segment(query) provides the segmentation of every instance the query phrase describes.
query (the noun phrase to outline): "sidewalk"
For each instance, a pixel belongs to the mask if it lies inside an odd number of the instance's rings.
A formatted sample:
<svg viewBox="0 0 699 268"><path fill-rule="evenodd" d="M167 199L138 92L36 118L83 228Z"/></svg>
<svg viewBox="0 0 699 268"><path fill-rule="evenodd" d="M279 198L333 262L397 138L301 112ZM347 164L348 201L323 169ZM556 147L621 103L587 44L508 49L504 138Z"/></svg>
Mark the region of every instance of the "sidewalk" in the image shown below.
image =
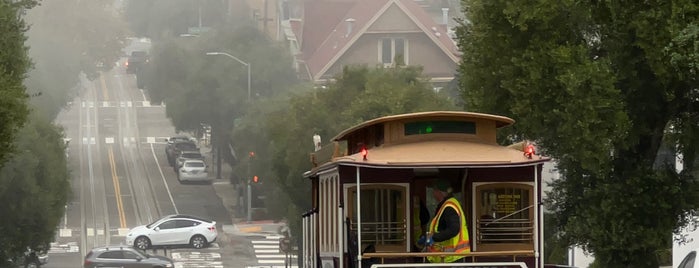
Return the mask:
<svg viewBox="0 0 699 268"><path fill-rule="evenodd" d="M231 184L230 180L233 170L228 164L224 162L221 167L221 179L214 179L212 185L216 194L221 200L223 205L226 209L231 218L233 226L222 226L224 233L237 235L270 234L278 234L279 229L286 224L280 222L276 222L269 220L260 220L247 222L247 215L243 207L244 203L243 199L245 189L239 189L240 185ZM213 159L210 146L201 146L201 152L205 157L205 161L210 168L210 175L216 177L216 168Z"/></svg>
<svg viewBox="0 0 699 268"><path fill-rule="evenodd" d="M230 180L233 171L231 167L225 162L221 164L221 179L216 179L216 168L213 158L211 147L207 146L201 146L200 151L205 157L205 162L209 168L210 176L214 177L212 184L216 194L221 200L223 205L231 216L233 224L235 224L241 221L240 216L239 205L240 201L237 186L232 184Z"/></svg>

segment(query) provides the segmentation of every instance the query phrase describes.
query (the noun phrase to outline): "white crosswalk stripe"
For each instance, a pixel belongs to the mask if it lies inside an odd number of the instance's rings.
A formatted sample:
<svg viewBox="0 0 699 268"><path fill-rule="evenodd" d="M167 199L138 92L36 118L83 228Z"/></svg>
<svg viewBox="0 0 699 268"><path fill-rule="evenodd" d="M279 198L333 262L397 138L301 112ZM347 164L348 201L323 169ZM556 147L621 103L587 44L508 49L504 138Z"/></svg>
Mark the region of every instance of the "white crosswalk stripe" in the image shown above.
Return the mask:
<svg viewBox="0 0 699 268"><path fill-rule="evenodd" d="M173 252L169 255L175 263L175 268L222 268L224 267L220 252L211 252L189 251L182 251L180 252Z"/></svg>
<svg viewBox="0 0 699 268"><path fill-rule="evenodd" d="M51 246L47 253L51 254L68 253L72 253L79 252L79 247L77 243L78 242L70 242L63 244L61 244L54 242L49 245Z"/></svg>
<svg viewBox="0 0 699 268"><path fill-rule="evenodd" d="M281 251L279 245L279 241L281 237L277 236L268 236L263 239L253 240L251 241L253 248L258 263L257 266L247 266L250 267L285 267L285 263L287 260L287 255ZM297 256L291 254L289 261L296 263ZM287 267L297 268L297 265L286 266Z"/></svg>

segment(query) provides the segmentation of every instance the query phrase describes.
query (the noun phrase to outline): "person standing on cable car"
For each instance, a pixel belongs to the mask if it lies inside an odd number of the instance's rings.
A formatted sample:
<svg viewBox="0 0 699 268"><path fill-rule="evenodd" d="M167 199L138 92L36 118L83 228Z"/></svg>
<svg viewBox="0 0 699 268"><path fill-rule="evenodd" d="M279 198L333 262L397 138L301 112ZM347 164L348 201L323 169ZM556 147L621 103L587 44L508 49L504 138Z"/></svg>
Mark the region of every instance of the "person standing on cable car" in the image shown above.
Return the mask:
<svg viewBox="0 0 699 268"><path fill-rule="evenodd" d="M427 235L420 238L418 243L427 246L428 252L439 252L470 253L470 244L465 214L458 200L453 196L453 189L448 181L444 180L438 180L432 187L435 200L441 200L437 207L436 213L429 226ZM427 258L431 263L451 262L456 262L465 256L432 256Z"/></svg>

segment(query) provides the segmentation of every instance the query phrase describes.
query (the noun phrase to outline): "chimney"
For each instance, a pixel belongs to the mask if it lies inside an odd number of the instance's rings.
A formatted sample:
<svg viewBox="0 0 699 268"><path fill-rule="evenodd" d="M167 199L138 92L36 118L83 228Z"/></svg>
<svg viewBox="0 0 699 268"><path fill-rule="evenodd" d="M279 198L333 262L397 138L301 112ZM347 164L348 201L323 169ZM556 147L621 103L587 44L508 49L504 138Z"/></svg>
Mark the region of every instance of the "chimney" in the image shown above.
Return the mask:
<svg viewBox="0 0 699 268"><path fill-rule="evenodd" d="M355 21L355 19L351 18L349 18L345 20L347 24L347 32L345 36L345 37L349 37L353 30L353 25Z"/></svg>
<svg viewBox="0 0 699 268"><path fill-rule="evenodd" d="M449 18L448 16L449 8L442 8L442 24L448 27L448 22Z"/></svg>

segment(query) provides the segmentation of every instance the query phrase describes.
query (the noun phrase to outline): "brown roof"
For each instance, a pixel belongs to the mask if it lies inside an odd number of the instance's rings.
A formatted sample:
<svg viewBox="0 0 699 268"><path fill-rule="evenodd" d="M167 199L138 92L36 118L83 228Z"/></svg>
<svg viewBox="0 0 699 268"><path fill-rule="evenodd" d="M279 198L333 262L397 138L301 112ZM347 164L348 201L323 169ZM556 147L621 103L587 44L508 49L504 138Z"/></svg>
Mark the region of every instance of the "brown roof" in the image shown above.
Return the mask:
<svg viewBox="0 0 699 268"><path fill-rule="evenodd" d="M447 30L445 25L440 25L436 23L432 17L430 17L428 13L413 0L400 0L396 2L398 2L402 5L408 10L407 14L412 17L419 22L418 25L421 24L424 28L432 31L430 37L437 42L443 46L443 49L445 49L450 53L457 56L460 52L454 41L448 36ZM440 33L438 37L436 33Z"/></svg>
<svg viewBox="0 0 699 268"><path fill-rule="evenodd" d="M314 81L319 79L330 67L375 20L392 4L398 5L454 62L458 62L458 49L454 43L447 34L445 27L439 25L428 15L424 9L411 0L353 0L345 2L327 2L320 0L305 2L303 34L301 33L303 58ZM347 19L354 19L351 33L347 35Z"/></svg>
<svg viewBox="0 0 699 268"><path fill-rule="evenodd" d="M347 136L356 131L377 124L389 121L395 121L405 119L412 119L447 116L451 117L468 119L475 118L486 119L495 121L498 128L510 125L514 123L513 119L507 117L488 114L468 112L458 111L431 111L427 112L421 112L386 116L366 121L362 123L349 128L343 131L330 140L335 141L345 140Z"/></svg>
<svg viewBox="0 0 699 268"><path fill-rule="evenodd" d="M343 1L308 0L304 4L302 33L296 32L297 37L300 37L300 41L301 51L306 59L311 55L313 55L323 42L330 34L335 27L339 24L349 8L355 5L356 0Z"/></svg>
<svg viewBox="0 0 699 268"><path fill-rule="evenodd" d="M549 161L549 158L536 155L530 159L524 156L523 151L489 143L484 143L474 140L470 141L428 141L416 143L407 143L375 147L368 150L367 160L363 160L363 156L359 153L343 157L338 157L304 174L308 177L338 165L360 166L380 168L440 167L469 167L473 168L480 167L511 167L532 165ZM418 155L414 152L423 152Z"/></svg>

